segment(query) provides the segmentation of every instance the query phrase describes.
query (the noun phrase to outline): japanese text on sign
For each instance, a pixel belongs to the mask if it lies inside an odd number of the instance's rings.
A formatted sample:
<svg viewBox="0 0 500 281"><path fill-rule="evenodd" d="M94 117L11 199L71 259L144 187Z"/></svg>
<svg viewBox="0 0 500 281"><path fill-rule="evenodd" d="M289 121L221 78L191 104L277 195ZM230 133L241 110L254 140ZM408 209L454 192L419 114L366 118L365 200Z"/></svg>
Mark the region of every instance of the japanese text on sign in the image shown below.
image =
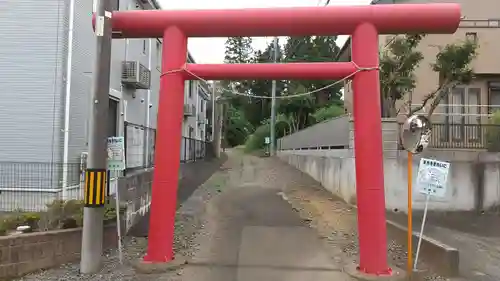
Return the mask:
<svg viewBox="0 0 500 281"><path fill-rule="evenodd" d="M444 162L430 159L422 158L420 162L418 172L416 185L420 193L441 198L445 197L447 184L447 179L449 171L450 165L448 162Z"/></svg>
<svg viewBox="0 0 500 281"><path fill-rule="evenodd" d="M108 170L124 170L125 168L125 151L124 138L122 137L109 137L108 140L108 145L107 149L108 157Z"/></svg>

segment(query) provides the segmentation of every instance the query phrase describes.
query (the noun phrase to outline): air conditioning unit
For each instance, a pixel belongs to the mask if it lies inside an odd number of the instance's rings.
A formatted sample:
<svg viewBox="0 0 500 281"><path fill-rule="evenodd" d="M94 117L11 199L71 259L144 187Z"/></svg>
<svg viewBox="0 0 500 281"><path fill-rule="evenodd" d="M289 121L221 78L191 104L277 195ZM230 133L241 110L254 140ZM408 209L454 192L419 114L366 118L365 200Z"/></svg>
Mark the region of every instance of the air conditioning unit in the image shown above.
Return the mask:
<svg viewBox="0 0 500 281"><path fill-rule="evenodd" d="M123 85L138 89L150 89L151 72L149 69L137 61L122 61L122 71L121 80Z"/></svg>
<svg viewBox="0 0 500 281"><path fill-rule="evenodd" d="M185 104L184 107L184 116L193 116L195 113L194 107L190 106L192 105Z"/></svg>

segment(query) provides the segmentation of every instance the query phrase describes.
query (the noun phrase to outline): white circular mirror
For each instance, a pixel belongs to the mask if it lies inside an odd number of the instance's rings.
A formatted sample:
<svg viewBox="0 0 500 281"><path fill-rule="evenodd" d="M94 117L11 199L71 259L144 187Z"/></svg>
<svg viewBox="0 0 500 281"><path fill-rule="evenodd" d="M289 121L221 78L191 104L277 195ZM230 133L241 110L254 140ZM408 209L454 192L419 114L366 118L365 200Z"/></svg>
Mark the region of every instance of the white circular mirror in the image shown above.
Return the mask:
<svg viewBox="0 0 500 281"><path fill-rule="evenodd" d="M403 124L401 133L400 137L402 146L409 152L414 154L418 154L422 152L428 145L430 140L431 132L431 123L425 116L421 115L413 115L406 120Z"/></svg>

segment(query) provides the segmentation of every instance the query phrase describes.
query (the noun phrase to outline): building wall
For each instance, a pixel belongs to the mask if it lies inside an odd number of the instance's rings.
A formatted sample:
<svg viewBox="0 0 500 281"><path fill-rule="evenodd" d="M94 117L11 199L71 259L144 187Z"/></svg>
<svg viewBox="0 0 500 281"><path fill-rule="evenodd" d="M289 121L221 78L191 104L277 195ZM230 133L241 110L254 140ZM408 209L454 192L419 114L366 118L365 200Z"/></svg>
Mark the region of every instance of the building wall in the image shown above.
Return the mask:
<svg viewBox="0 0 500 281"><path fill-rule="evenodd" d="M110 96L118 100L120 109L117 118L120 122L118 132L123 133L123 121L150 127L156 127L156 121L159 89L160 63L160 57L161 43L156 39L114 39L112 45L111 71L110 82ZM90 22L93 5L92 1L76 1L74 33L70 108L69 141L68 162L79 162L80 153L87 150L87 136L88 132L92 78L95 60L95 37ZM121 69L124 60L138 61L151 70L151 90L140 90L132 89L122 86L121 79ZM136 0L119 0L120 10L138 10L143 9Z"/></svg>
<svg viewBox="0 0 500 281"><path fill-rule="evenodd" d="M0 126L1 130L0 147L0 161L40 162L59 161L61 156L59 149L61 145L61 117L62 113L61 103L64 93L65 55L67 48L66 28L68 20L67 10L69 1L59 0L40 1L36 0L2 0L0 4L1 15L0 20L0 84L2 88L2 100L0 104Z"/></svg>
<svg viewBox="0 0 500 281"><path fill-rule="evenodd" d="M419 104L425 96L435 90L438 84L438 76L431 68L431 63L434 62L440 46L442 47L448 44L465 40L470 33L475 33L478 41L478 55L475 59L472 64L474 71L477 75L488 75L490 78L478 77L467 87L479 88L481 91L480 100L482 104L486 104L488 100L488 93L487 82L497 80L500 76L500 60L491 59L497 57L496 50L500 49L500 21L495 10L498 5L498 1L494 0L482 0L479 6L477 1L459 0L452 1L440 0L409 0L397 2L412 3L441 3L448 2L459 3L462 8L463 19L458 30L453 34L437 34L427 35L421 42L418 49L423 53L424 59L415 72L417 79L417 86L413 93L413 104ZM344 90L345 104L346 110L352 113L352 81L346 81ZM392 35L381 35L379 38L379 43L382 49L392 37ZM346 54L343 58L349 56L350 50L346 50Z"/></svg>
<svg viewBox="0 0 500 281"><path fill-rule="evenodd" d="M207 119L206 121L207 107L207 102L210 97L210 93L203 81L186 81L185 88L185 100L184 104L189 107L195 106L195 114L191 116L184 116L182 128L182 136L184 137L181 143L181 149L180 153L181 161L192 161L197 158L203 157L206 151Z"/></svg>
<svg viewBox="0 0 500 281"><path fill-rule="evenodd" d="M189 137L200 140L205 140L206 134L206 121L204 123L200 123L199 120L206 120L207 105L208 99L210 98L210 94L209 89L203 86L201 81L186 81L185 88L185 104L190 106L194 104L195 110L196 108L194 116L184 117L183 128L183 137ZM192 133L190 136L190 128L192 128Z"/></svg>
<svg viewBox="0 0 500 281"><path fill-rule="evenodd" d="M206 133L207 127L207 105L210 97L209 94L209 90L203 82L198 81L198 86L197 95L198 99L196 105L197 109L196 110L198 126L197 131L197 138L200 140L206 141L207 131Z"/></svg>

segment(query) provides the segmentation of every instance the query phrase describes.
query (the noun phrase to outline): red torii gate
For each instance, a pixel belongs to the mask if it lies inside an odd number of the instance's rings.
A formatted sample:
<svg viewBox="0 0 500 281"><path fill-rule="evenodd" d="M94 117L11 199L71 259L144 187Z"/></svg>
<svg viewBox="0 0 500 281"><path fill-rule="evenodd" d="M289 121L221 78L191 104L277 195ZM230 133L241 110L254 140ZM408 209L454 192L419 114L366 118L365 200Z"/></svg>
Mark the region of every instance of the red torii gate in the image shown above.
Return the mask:
<svg viewBox="0 0 500 281"><path fill-rule="evenodd" d="M196 78L192 74L207 80L252 79L340 79L355 73L353 78L356 175L360 261L359 270L369 274L390 274L387 258L382 136L378 63L378 34L425 33L455 33L461 18L460 6L456 4L399 4L393 5L346 6L225 10L191 10L177 11L159 10L137 11L117 11L112 14L113 33L115 38L163 38L162 61L162 70L164 74L161 78L156 142L155 171L153 180L148 249L143 261L151 263L169 262L174 258L172 248L179 168L184 96L184 80ZM245 64L186 64L187 37L275 36L334 35L336 34L352 34L352 62L342 63Z"/></svg>

